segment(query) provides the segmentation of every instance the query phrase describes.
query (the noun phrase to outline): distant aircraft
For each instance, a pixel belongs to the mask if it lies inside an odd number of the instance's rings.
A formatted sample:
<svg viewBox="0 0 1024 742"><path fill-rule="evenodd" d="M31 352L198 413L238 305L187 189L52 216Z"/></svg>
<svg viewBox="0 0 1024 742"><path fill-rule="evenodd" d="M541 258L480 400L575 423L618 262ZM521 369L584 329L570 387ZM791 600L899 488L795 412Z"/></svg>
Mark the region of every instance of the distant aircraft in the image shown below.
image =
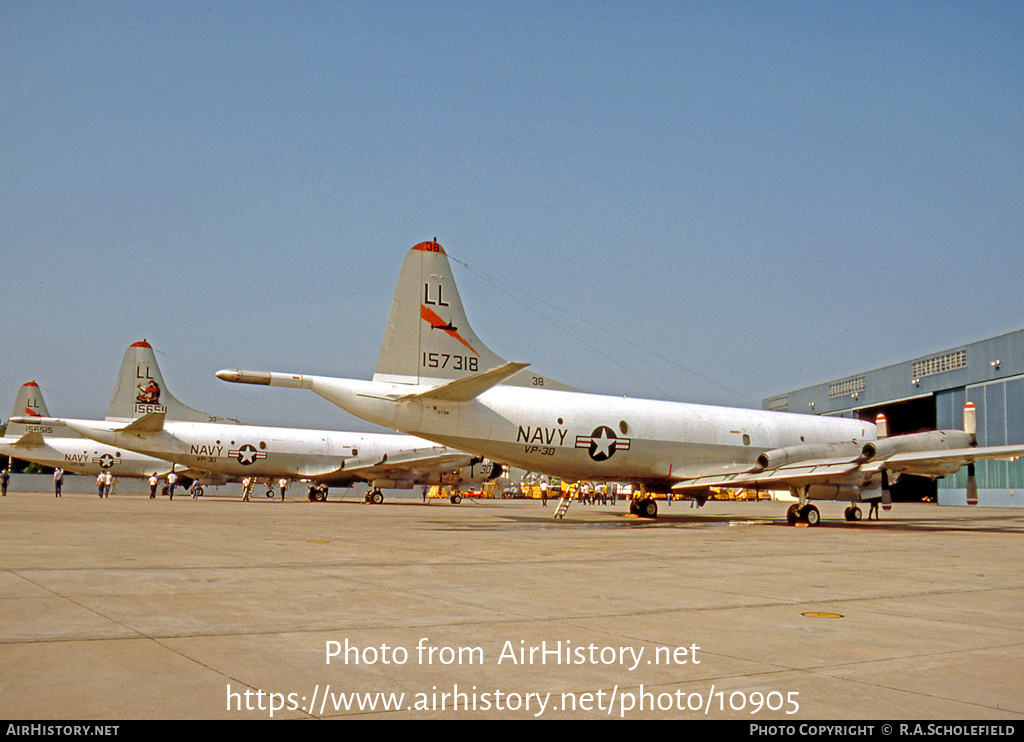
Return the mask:
<svg viewBox="0 0 1024 742"><path fill-rule="evenodd" d="M244 425L232 420L205 415L182 404L168 391L151 346L146 341L130 345L123 359L107 419L100 421L42 418L49 425L60 425L99 442L159 458L226 481L246 478L275 484L279 479L312 481L310 499L325 499L328 486L367 482L372 486L366 500L376 503L383 502L382 488L409 488L421 484L456 485L486 481L501 475L502 467L469 454L406 435L356 433Z"/></svg>
<svg viewBox="0 0 1024 742"><path fill-rule="evenodd" d="M858 502L879 500L889 505L888 476L908 473L938 478L982 458L1012 458L1024 452L1024 446L977 448L973 430L920 433L878 439L875 423L868 421L589 394L536 374L520 373L528 364L507 362L484 345L471 330L444 249L434 241L417 244L404 260L373 381L224 369L216 375L231 382L307 388L366 420L533 471L572 480L623 481L639 485L641 493L631 504L631 512L655 518L658 506L649 493L682 493L705 500L714 486L789 490L797 499L786 515L790 523L818 524L821 515L812 500L848 501L847 520L860 520Z"/></svg>
<svg viewBox="0 0 1024 742"><path fill-rule="evenodd" d="M25 383L20 387L4 437L0 441L0 454L13 458L53 468L61 467L65 472L96 475L107 470L117 477L148 477L155 472L161 477L171 470L171 463L124 449L105 445L80 436L62 427L46 424L49 414L38 385L34 381ZM15 423L14 418L25 421Z"/></svg>

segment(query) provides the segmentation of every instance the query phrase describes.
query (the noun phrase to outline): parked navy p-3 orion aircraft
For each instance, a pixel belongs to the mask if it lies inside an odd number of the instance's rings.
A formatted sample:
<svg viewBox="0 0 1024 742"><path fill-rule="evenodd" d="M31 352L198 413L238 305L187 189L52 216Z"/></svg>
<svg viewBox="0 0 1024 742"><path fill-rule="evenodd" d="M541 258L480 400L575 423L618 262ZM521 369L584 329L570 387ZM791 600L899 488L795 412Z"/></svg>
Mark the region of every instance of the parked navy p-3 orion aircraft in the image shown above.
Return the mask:
<svg viewBox="0 0 1024 742"><path fill-rule="evenodd" d="M520 467L569 480L624 481L639 485L641 493L630 505L635 514L655 518L658 506L649 493L683 493L699 499L707 498L712 487L787 490L797 498L786 516L790 523L818 524L821 515L812 500L847 501L846 519L860 520L858 502L877 500L889 504L888 478L908 474L939 478L983 458L1010 459L1024 452L1024 446L977 447L968 413L966 431L936 431L881 438L873 422L779 412L638 399L584 393L540 375L522 372L530 364L504 361L479 340L470 327L445 252L435 240L414 246L404 261L372 382L284 373L225 370L216 375L228 381L310 389L363 419Z"/></svg>
<svg viewBox="0 0 1024 742"><path fill-rule="evenodd" d="M48 467L60 468L67 472L94 475L107 471L118 477L147 477L155 473L162 477L172 469L172 463L123 449L98 443L59 426L44 424L49 414L40 389L36 382L27 382L20 387L4 437L0 441L0 454ZM14 417L26 422L13 422Z"/></svg>
<svg viewBox="0 0 1024 742"><path fill-rule="evenodd" d="M188 468L190 475L203 481L303 479L311 481L310 499L326 499L328 486L368 482L372 485L366 501L377 503L383 502L382 488L409 488L421 484L459 485L495 479L502 471L500 465L411 436L395 434L370 434L243 425L235 421L205 415L185 406L168 391L150 344L144 341L130 345L123 358L107 418L102 421L71 419L39 418L40 423L60 425L96 441L167 460ZM11 417L20 423L24 418Z"/></svg>

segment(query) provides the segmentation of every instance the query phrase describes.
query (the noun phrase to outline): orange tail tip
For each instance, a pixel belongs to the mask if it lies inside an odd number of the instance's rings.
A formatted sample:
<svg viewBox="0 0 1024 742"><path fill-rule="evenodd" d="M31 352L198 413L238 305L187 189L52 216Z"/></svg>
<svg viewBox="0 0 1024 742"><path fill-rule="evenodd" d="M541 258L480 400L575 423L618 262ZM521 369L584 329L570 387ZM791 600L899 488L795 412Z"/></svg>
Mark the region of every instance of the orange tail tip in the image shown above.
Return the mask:
<svg viewBox="0 0 1024 742"><path fill-rule="evenodd" d="M435 240L433 241L428 241L422 242L414 246L412 250L431 252L442 254L446 253L440 244Z"/></svg>
<svg viewBox="0 0 1024 742"><path fill-rule="evenodd" d="M45 418L50 417L44 401L41 390L36 382L31 381L22 384L18 391L11 414L11 418L18 417ZM10 423L6 432L7 436L21 435L20 424Z"/></svg>

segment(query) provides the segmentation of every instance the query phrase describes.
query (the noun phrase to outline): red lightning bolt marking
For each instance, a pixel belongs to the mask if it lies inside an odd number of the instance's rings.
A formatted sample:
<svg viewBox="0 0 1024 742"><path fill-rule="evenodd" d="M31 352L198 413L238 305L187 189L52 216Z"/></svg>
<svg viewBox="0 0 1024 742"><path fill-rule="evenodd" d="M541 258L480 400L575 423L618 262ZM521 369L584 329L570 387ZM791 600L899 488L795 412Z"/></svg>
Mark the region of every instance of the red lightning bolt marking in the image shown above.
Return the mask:
<svg viewBox="0 0 1024 742"><path fill-rule="evenodd" d="M426 321L435 329L439 329L444 331L467 347L470 351L479 357L479 353L454 330L447 328L447 323L438 316L435 312L424 305L421 305L421 318Z"/></svg>

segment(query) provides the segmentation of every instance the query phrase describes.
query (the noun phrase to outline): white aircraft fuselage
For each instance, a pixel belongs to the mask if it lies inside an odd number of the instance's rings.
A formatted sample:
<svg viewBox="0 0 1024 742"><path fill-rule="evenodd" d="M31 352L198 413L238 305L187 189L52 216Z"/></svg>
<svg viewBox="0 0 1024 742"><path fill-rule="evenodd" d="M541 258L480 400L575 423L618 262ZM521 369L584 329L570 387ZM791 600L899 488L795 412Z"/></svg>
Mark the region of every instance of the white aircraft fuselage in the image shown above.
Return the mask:
<svg viewBox="0 0 1024 742"><path fill-rule="evenodd" d="M141 461L133 473L146 476L166 473L173 464L201 481L256 479L311 480L323 486L371 482L378 496L381 488L410 488L415 485L459 485L485 482L500 475L502 468L471 454L407 435L365 433L247 425L203 413L182 404L168 389L151 345L145 341L132 344L123 357L106 419L98 420L49 418L35 383L23 384L10 419L18 436L16 457L25 458L29 446L38 446L67 429L83 437L81 446L96 449L116 446L121 473L127 473L123 463Z"/></svg>
<svg viewBox="0 0 1024 742"><path fill-rule="evenodd" d="M505 361L478 338L471 327L444 250L435 240L414 245L404 260L372 381L225 369L216 375L230 382L308 388L363 419L518 467L571 480L622 481L640 485L641 492L630 510L647 517L656 516L656 503L643 492L669 492L702 500L715 488L786 489L800 500L787 514L788 522L818 523L819 513L809 500L840 500L852 503L844 514L849 521L861 519L857 502L881 500L884 508L890 502L889 479L909 474L937 478L968 467L968 500L970 504L975 460L1009 459L1024 453L1024 446L978 447L973 407L965 407L963 430L930 431L886 438L883 427L864 420L639 399L587 393L524 369L529 364Z"/></svg>
<svg viewBox="0 0 1024 742"><path fill-rule="evenodd" d="M644 482L656 492L668 487L681 476L711 475L751 466L762 452L793 446L847 442L854 444L875 440L875 425L864 421L573 392L496 386L467 401L401 398L429 391L433 386L388 383L277 373L268 375L270 385L299 387L311 390L361 418L515 466L573 481L582 479Z"/></svg>
<svg viewBox="0 0 1024 742"><path fill-rule="evenodd" d="M60 468L69 473L96 475L107 470L115 477L147 477L156 472L161 477L171 470L169 462L121 448L104 445L88 439L75 437L59 437L60 433L51 426L29 426L44 431L47 437L39 445L16 445L13 439L0 439L0 455L31 462L45 467Z"/></svg>
<svg viewBox="0 0 1024 742"><path fill-rule="evenodd" d="M410 461L407 471L386 473L377 479L388 479L387 486L417 483L449 483L441 480L444 474L455 474L460 467L469 464L471 457L428 441L397 434L365 434L232 424L166 421L160 431L141 434L120 430L126 423L107 421L61 420L65 426L96 441L159 457L185 467L235 478L249 477L266 478L313 479L328 484L346 484L367 479L367 467L391 459L400 466L402 459L393 459L399 454L407 459L433 459L432 465L418 469L415 461ZM437 462L441 456L452 460L446 466Z"/></svg>

